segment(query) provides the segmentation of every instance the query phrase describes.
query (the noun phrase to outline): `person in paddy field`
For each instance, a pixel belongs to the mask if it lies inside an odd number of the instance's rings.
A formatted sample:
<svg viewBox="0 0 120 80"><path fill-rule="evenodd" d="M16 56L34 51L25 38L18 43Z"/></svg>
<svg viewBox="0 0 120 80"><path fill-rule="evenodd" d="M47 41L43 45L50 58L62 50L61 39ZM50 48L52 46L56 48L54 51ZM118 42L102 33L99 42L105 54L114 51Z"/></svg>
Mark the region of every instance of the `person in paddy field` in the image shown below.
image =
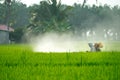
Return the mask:
<svg viewBox="0 0 120 80"><path fill-rule="evenodd" d="M101 50L102 47L103 49L103 45L100 41L100 43L88 43L89 47L90 47L90 51L93 52L100 52Z"/></svg>

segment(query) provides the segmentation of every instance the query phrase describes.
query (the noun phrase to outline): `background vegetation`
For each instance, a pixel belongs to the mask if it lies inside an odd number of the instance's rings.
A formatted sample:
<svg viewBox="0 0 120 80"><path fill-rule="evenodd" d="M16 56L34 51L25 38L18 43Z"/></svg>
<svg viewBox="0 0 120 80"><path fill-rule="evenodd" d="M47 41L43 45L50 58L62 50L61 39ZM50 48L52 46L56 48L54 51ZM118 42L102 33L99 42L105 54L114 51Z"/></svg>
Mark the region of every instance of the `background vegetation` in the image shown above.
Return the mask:
<svg viewBox="0 0 120 80"><path fill-rule="evenodd" d="M119 32L120 26L119 28L120 22L119 24L120 16L120 9L119 5L117 5L113 7L107 5L101 6L102 5L97 6L95 5L91 6L84 4L86 3L80 4L75 3L73 6L63 5L60 1L58 2L55 0L42 1L38 4L35 4L31 6L27 6L21 2L17 0L12 0L10 7L9 18L9 23L8 25L14 28L16 31L11 34L12 38L17 42L19 42L22 40L23 34L24 33L31 33L36 35L38 34L42 34L47 32L51 32L53 31L61 33L65 32L69 32L69 31L76 35L85 36L84 34L88 31L90 31L92 35L95 31L97 35L98 36L102 36L103 38L103 33L106 37L107 34L107 38L111 37L111 36L115 38L113 39L115 40L119 40ZM6 12L7 8L5 7L5 3L0 3L0 24L6 24L6 17L7 13ZM101 31L102 34L97 34L98 31ZM116 38L113 36L117 36L117 38ZM17 36L17 37L15 36L16 34ZM109 33L111 34L108 34Z"/></svg>

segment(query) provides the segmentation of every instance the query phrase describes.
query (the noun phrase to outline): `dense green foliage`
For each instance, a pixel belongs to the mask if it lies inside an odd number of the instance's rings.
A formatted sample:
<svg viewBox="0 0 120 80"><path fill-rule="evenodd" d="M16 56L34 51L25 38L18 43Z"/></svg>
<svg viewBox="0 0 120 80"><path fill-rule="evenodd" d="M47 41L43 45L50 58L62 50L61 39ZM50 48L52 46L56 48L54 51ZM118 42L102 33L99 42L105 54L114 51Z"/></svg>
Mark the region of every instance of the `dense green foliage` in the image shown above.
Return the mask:
<svg viewBox="0 0 120 80"><path fill-rule="evenodd" d="M60 1L58 2L55 0L42 1L38 4L35 4L28 7L26 5L19 1L15 0L11 0L11 4L9 8L10 10L11 11L7 12L8 9L4 3L0 3L0 24L6 24L6 22L8 22L8 25L14 28L15 28L16 31L14 34L18 36L19 36L19 31L21 30L17 30L16 28L20 29L23 28L21 31L22 34L22 32L26 33L28 32L36 34L50 32L66 32L70 31L74 33L75 34L80 34L80 36L86 32L88 31L95 32L97 36L101 36L103 39L103 35L104 34L108 36L107 37L107 38L115 36L119 36L116 38L115 37L113 38L118 40L120 39L119 34L120 34L119 32L120 26L119 28L120 22L119 24L120 16L120 10L119 6L120 5L112 7L107 5L100 6L102 5L97 6L95 5L92 6L86 5L85 6L86 0L84 0L84 3L82 4L74 4L73 6L63 5ZM97 33L99 30L102 34L97 34ZM22 38L23 34L19 37ZM15 38L16 41L17 39L17 37L13 37ZM9 18L8 21L7 21L7 17ZM112 33L108 34L106 34L110 32ZM18 42L17 40L16 42Z"/></svg>
<svg viewBox="0 0 120 80"><path fill-rule="evenodd" d="M7 45L9 46L4 45L2 46L0 46L0 79L3 80L44 80L119 80L120 78L120 56L119 52L96 52L98 53L90 52L78 52L68 53L70 52L62 53L49 53L33 52L31 48L31 47L23 45Z"/></svg>
<svg viewBox="0 0 120 80"><path fill-rule="evenodd" d="M0 3L0 11L1 9L0 14L0 24L6 24L7 22L7 18L8 20L8 26L10 26L14 28L15 29L20 27L24 27L29 24L29 14L27 6L19 1L15 0L12 0L11 5L9 7L10 10L8 12L8 7L4 4L6 3Z"/></svg>
<svg viewBox="0 0 120 80"><path fill-rule="evenodd" d="M71 29L69 22L68 24L67 18L68 14L67 13L70 8L71 8L70 6L62 5L61 2L57 3L56 0L50 0L46 1L41 1L39 5L34 5L30 7L29 8L31 13L29 14L33 15L31 17L31 21L30 25L27 26L31 29L32 34L33 33L38 33L36 34L43 33L52 31L61 32L65 32L69 30L70 30L70 27Z"/></svg>

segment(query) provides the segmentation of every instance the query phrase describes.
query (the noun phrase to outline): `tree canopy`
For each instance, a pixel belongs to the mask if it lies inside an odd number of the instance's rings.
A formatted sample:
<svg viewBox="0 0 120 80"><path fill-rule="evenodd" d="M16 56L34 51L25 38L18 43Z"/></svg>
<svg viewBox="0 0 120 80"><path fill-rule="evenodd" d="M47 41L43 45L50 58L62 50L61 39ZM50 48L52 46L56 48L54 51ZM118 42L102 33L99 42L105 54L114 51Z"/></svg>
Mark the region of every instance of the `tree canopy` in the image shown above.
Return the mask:
<svg viewBox="0 0 120 80"><path fill-rule="evenodd" d="M9 18L9 25L17 30L19 34L21 30L22 34L17 36L23 36L23 32L27 32L26 31L32 34L42 34L48 32L57 32L62 33L67 32L69 31L74 33L81 34L90 30L94 32L96 28L102 31L106 31L105 33L109 32L109 30L112 30L113 33L119 35L120 33L119 31L120 27L120 22L119 24L120 16L120 6L116 6L112 7L105 4L104 6L98 5L100 6L92 5L94 6L85 5L86 1L86 0L83 1L83 4L78 4L76 3L72 6L65 5L61 4L61 0L57 1L58 0L46 0L40 1L40 3L39 4L35 4L28 7L26 5L19 1L15 0L4 0L8 2L5 2L8 3L11 1L10 11ZM5 7L5 3L4 3L0 3L0 24L6 24L6 12L7 8ZM98 30L96 30L97 33ZM17 34L17 32L14 33ZM19 28L20 30L18 30Z"/></svg>

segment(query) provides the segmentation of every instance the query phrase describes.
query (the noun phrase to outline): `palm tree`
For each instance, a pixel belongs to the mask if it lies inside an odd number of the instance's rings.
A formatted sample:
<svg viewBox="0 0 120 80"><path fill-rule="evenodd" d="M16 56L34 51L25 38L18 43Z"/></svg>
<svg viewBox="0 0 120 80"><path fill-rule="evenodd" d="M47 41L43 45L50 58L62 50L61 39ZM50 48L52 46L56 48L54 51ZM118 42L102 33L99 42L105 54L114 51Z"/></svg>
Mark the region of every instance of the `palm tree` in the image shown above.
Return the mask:
<svg viewBox="0 0 120 80"><path fill-rule="evenodd" d="M82 9L84 7L87 2L87 0L84 0L82 5ZM96 0L96 5L98 1Z"/></svg>

